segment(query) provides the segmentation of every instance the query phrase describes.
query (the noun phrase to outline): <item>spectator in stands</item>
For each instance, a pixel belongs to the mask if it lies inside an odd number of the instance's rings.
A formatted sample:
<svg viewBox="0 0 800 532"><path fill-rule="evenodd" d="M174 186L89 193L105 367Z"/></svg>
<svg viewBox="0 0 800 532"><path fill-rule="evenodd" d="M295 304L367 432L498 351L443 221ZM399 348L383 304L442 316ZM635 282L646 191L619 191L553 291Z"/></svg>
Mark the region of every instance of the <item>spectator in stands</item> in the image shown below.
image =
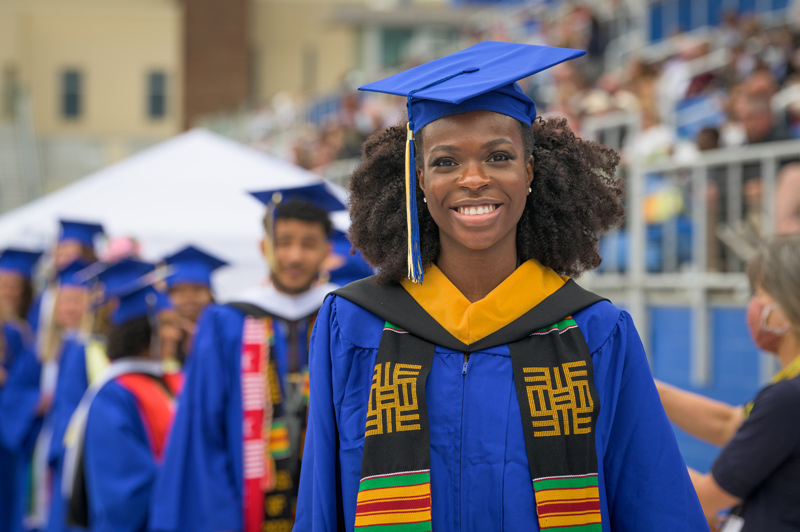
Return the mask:
<svg viewBox="0 0 800 532"><path fill-rule="evenodd" d="M644 164L651 163L668 156L672 153L676 139L674 130L661 122L656 109L651 106L647 106L642 109L640 131L632 138L627 138L624 151L628 161L637 161Z"/></svg>
<svg viewBox="0 0 800 532"><path fill-rule="evenodd" d="M744 129L747 144L754 144L791 139L791 137L784 124L776 121L772 113L771 107L768 99L760 96L750 96L745 98L741 110L741 122Z"/></svg>
<svg viewBox="0 0 800 532"><path fill-rule="evenodd" d="M800 483L800 424L788 421L800 418L800 266L800 235L776 237L760 249L748 265L748 276L754 292L747 307L747 324L754 341L759 348L776 356L782 368L753 401L744 406L732 406L658 382L657 386L667 414L676 425L691 435L722 448L710 472L705 474L690 469L690 474L707 518L713 522L720 511L734 507L728 520L739 524L741 532L764 531L791 531L800 529L800 507L797 503L797 487Z"/></svg>
<svg viewBox="0 0 800 532"><path fill-rule="evenodd" d="M784 167L779 174L776 192L775 211L775 232L778 234L800 233L800 164L794 163Z"/></svg>

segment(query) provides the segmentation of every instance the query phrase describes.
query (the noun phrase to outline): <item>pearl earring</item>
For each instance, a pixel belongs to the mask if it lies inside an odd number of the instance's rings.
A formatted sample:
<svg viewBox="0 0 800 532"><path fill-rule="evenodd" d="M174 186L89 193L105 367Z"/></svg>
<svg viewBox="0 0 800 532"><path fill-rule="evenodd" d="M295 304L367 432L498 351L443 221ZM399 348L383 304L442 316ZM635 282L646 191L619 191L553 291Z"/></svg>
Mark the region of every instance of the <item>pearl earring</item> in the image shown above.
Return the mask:
<svg viewBox="0 0 800 532"><path fill-rule="evenodd" d="M531 187L528 187L528 193L530 194L532 191Z"/></svg>
<svg viewBox="0 0 800 532"><path fill-rule="evenodd" d="M427 203L427 198L425 197L423 197L423 202L426 203Z"/></svg>

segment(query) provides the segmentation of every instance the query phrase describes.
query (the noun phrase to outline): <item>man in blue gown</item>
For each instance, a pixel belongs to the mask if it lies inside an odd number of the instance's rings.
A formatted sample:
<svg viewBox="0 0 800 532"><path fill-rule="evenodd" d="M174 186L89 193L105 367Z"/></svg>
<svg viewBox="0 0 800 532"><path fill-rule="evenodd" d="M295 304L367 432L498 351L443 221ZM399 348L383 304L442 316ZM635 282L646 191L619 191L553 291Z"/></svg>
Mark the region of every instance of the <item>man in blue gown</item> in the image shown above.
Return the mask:
<svg viewBox="0 0 800 532"><path fill-rule="evenodd" d="M293 189L271 190L253 194L268 206L263 250L271 271L269 285L249 291L229 305L210 305L203 314L189 359L185 387L181 397L162 472L159 477L153 502L152 530L163 531L291 531L307 405L307 348L312 326L325 296L336 286L318 281L320 268L329 251L328 237L332 227L327 212L344 209L343 203L330 194L324 184Z"/></svg>

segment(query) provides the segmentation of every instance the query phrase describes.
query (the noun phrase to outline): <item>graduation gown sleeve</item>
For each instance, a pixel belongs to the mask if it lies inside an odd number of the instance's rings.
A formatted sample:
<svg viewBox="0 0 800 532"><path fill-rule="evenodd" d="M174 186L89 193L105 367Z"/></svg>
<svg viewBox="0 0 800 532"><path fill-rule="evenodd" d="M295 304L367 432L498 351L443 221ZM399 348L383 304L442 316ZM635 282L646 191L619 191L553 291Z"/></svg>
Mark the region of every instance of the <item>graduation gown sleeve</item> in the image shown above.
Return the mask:
<svg viewBox="0 0 800 532"><path fill-rule="evenodd" d="M64 454L64 447L63 440L70 418L76 409L88 387L85 346L79 339L71 339L65 341L60 360L58 378L51 416L53 432L49 458L51 464L58 465Z"/></svg>
<svg viewBox="0 0 800 532"><path fill-rule="evenodd" d="M322 531L345 530L342 509L341 473L338 453L339 445L333 394L331 353L340 350L337 344L338 336L332 319L334 298L328 297L319 312L311 338L309 368L310 390L309 417L304 448L295 530Z"/></svg>
<svg viewBox="0 0 800 532"><path fill-rule="evenodd" d="M152 530L161 532L172 531L234 531L242 528L242 417L239 372L243 315L230 307L212 306L205 311L199 324L193 350L189 358L186 378L168 443L163 467L158 476L152 501Z"/></svg>
<svg viewBox="0 0 800 532"><path fill-rule="evenodd" d="M90 511L89 522L91 531L144 532L147 526L148 508L156 466L141 417L134 396L115 382L110 382L98 392L89 410L84 443L84 467Z"/></svg>
<svg viewBox="0 0 800 532"><path fill-rule="evenodd" d="M595 383L600 399L601 406L597 427L596 440L611 531L622 532L685 530L690 531L707 531L708 527L670 424L662 407L639 336L628 313L616 310L610 303L600 303L574 316L592 349ZM606 332L616 317L610 335Z"/></svg>
<svg viewBox="0 0 800 532"><path fill-rule="evenodd" d="M21 530L22 518L24 507L24 497L26 477L24 463L19 454L7 449L0 438L0 530L14 532ZM8 378L15 363L19 361L22 352L27 349L26 340L24 332L14 325L7 323L2 326L3 341L5 348L5 354L3 366ZM2 433L2 427L5 417L5 413L3 410L0 414L0 433ZM4 393L5 386L0 384L0 405L2 405L2 397Z"/></svg>
<svg viewBox="0 0 800 532"><path fill-rule="evenodd" d="M42 424L42 417L37 416L36 410L40 400L40 384L41 366L34 353L29 349L22 349L17 355L10 369L8 380L0 399L0 435L4 447L17 453L31 454L37 436Z"/></svg>

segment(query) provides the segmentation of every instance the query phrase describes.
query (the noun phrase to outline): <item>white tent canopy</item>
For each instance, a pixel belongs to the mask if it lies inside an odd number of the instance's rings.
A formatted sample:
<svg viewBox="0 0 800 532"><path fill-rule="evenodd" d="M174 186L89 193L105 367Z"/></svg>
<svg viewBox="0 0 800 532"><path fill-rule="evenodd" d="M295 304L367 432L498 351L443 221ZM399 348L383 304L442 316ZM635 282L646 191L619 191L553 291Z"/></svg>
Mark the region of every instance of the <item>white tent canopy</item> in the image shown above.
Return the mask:
<svg viewBox="0 0 800 532"><path fill-rule="evenodd" d="M299 186L321 181L318 176L274 157L204 130L197 129L183 134L79 180L75 183L0 216L0 246L24 244L49 249L57 235L59 218L101 222L110 236L132 236L142 243L143 258L154 261L190 243L212 252L233 265L219 271L214 280L218 295L224 299L263 280L266 266L260 254L259 242L263 235L262 222L265 207L247 192L273 188ZM328 183L334 193L344 198L344 190ZM348 223L345 216L334 219L338 226Z"/></svg>

